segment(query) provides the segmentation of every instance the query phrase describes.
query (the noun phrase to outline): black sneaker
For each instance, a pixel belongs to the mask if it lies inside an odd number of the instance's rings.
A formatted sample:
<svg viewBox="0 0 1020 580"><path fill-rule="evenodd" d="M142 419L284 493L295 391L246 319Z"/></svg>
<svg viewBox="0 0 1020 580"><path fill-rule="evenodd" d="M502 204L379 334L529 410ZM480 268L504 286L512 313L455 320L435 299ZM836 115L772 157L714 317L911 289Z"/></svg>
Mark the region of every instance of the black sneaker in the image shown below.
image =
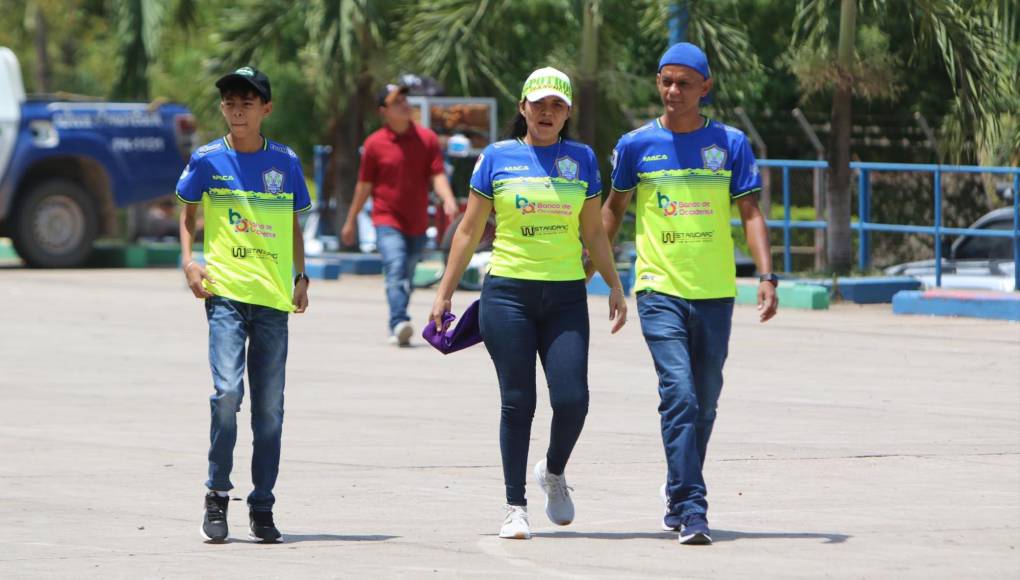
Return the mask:
<svg viewBox="0 0 1020 580"><path fill-rule="evenodd" d="M265 543L275 543L281 541L282 535L275 525L273 519L273 515L271 511L258 511L250 510L250 529L249 538L253 540Z"/></svg>
<svg viewBox="0 0 1020 580"><path fill-rule="evenodd" d="M202 526L200 530L201 535L207 542L214 543L221 543L225 541L228 536L227 513L229 501L229 497L220 497L215 492L211 491L205 495L205 512Z"/></svg>

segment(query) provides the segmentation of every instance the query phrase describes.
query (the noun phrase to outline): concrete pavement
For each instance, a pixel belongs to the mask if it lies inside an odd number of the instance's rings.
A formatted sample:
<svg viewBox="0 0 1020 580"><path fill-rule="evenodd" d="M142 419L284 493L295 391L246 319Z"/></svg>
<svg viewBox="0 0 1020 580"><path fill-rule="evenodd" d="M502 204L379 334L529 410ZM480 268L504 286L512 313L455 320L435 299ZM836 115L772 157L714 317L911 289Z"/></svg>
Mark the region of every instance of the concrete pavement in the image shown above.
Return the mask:
<svg viewBox="0 0 1020 580"><path fill-rule="evenodd" d="M538 490L531 486L533 541L500 541L502 484L497 437L499 402L492 364L481 346L445 358L426 346L398 350L385 344L385 306L379 277L354 277L312 284L310 311L292 319L283 456L275 516L288 542L264 547L245 541L250 431L239 428L230 519L233 542L207 546L198 538L208 433L208 375L204 311L185 289L179 272L164 270L35 271L9 268L0 276L0 578L820 578L1016 578L1020 563L1020 325L994 321L893 317L888 306L836 306L828 311L787 311L761 326L752 307L737 307L722 402L706 468L715 545L684 548L657 526L662 511L656 494L664 473L654 375L631 300L631 322L618 336L609 336L604 298L592 297L591 407L588 422L567 471L579 514L573 525L559 529L545 519ZM548 396L540 392L531 456L537 460L548 437ZM420 322L433 297L427 290L414 295L413 310ZM462 293L453 298L457 310L474 298ZM238 421L247 426L247 402Z"/></svg>

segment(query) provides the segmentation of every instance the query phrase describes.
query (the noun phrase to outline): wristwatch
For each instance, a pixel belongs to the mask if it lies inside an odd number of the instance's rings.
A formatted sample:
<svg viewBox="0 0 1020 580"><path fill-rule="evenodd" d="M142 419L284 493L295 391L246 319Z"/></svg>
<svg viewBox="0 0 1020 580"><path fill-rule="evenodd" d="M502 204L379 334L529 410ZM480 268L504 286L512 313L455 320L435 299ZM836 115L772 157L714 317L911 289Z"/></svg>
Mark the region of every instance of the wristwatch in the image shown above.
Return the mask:
<svg viewBox="0 0 1020 580"><path fill-rule="evenodd" d="M306 284L310 286L310 280L308 276L304 273L302 272L298 272L294 280L294 285L296 286L301 279L305 280Z"/></svg>
<svg viewBox="0 0 1020 580"><path fill-rule="evenodd" d="M774 273L768 273L759 276L759 282L767 282L771 283L774 287L778 287L779 277Z"/></svg>

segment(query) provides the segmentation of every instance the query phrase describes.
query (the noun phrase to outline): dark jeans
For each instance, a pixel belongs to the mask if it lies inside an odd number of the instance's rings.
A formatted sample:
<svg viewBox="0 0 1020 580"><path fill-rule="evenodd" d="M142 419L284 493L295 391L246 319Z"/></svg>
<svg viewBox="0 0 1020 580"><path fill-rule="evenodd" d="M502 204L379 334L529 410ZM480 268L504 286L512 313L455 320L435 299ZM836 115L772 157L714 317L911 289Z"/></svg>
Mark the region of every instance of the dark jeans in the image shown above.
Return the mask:
<svg viewBox="0 0 1020 580"><path fill-rule="evenodd" d="M589 397L587 379L589 324L585 281L548 282L516 279L489 275L485 280L480 301L480 328L487 349L496 368L501 394L500 442L507 502L512 505L526 505L525 488L531 427L536 405L536 353L540 357L547 381L553 413L550 440L546 456L548 471L557 474L562 473L581 432L587 412Z"/></svg>
<svg viewBox="0 0 1020 580"><path fill-rule="evenodd" d="M237 432L237 419L244 393L244 373L247 362L251 404L251 424L253 432L253 451L251 469L254 489L248 497L248 503L255 511L270 511L275 501L272 491L278 476L281 446L286 361L288 346L288 313L271 308L239 302L221 297L213 297L205 301L209 330L209 356L215 391L211 398L211 444L208 455L209 478L205 485L212 490L227 491L233 488L230 478ZM244 347L247 340L247 356Z"/></svg>
<svg viewBox="0 0 1020 580"><path fill-rule="evenodd" d="M723 367L727 357L734 299L687 300L654 292L642 292L637 299L642 330L659 378L661 428L668 469L667 484L671 515L675 517L707 512L706 487L702 472L708 443L716 416L717 404L723 384Z"/></svg>
<svg viewBox="0 0 1020 580"><path fill-rule="evenodd" d="M422 256L426 241L426 235L408 236L392 226L377 226L377 246L380 252L384 270L385 288L389 309L388 330L392 333L394 327L401 322L410 320L407 310L412 290L412 282L415 269Z"/></svg>

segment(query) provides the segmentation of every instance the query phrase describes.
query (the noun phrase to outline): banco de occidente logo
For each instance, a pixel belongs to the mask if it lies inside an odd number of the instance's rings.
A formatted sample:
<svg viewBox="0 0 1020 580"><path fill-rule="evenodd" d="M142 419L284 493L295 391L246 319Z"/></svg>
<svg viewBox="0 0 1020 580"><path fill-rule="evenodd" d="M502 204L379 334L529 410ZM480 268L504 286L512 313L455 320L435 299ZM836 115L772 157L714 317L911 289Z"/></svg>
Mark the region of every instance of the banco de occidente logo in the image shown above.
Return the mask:
<svg viewBox="0 0 1020 580"><path fill-rule="evenodd" d="M230 225L234 226L234 231L241 234L252 235L268 238L275 238L276 235L273 229L272 225L255 222L244 217L241 213L236 211L232 208L228 208L228 220Z"/></svg>
<svg viewBox="0 0 1020 580"><path fill-rule="evenodd" d="M527 214L536 212L536 205L530 202L527 198L522 196L519 194L515 194L515 205L517 209L520 209L522 214Z"/></svg>
<svg viewBox="0 0 1020 580"><path fill-rule="evenodd" d="M668 196L656 190L656 199L658 208L662 210L664 217L697 216L708 216L714 213L711 207L711 202L707 201L674 201Z"/></svg>

